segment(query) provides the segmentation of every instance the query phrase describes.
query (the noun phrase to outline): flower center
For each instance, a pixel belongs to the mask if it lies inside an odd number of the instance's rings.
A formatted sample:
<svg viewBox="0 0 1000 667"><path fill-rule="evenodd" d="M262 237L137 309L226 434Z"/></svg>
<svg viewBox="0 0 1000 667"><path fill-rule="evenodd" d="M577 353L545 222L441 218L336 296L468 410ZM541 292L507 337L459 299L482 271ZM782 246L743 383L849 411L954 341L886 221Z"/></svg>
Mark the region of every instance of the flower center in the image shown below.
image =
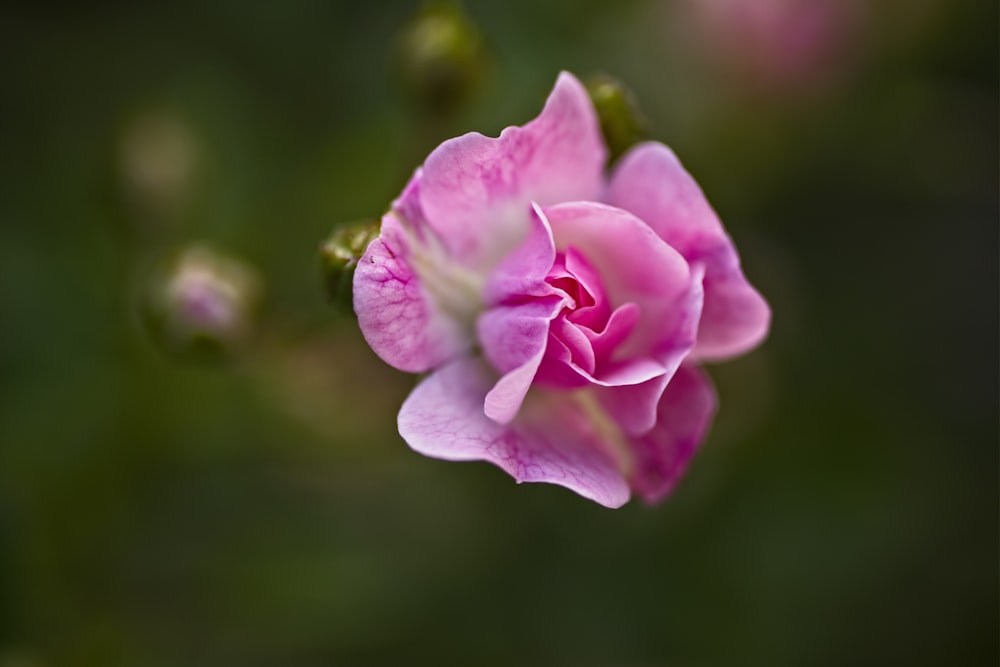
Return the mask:
<svg viewBox="0 0 1000 667"><path fill-rule="evenodd" d="M475 320L483 308L482 295L485 278L480 274L453 260L435 234L429 232L419 235L407 224L403 224L407 239L407 243L411 253L411 265L418 276L424 288L441 310L460 323L470 332L474 331Z"/></svg>
<svg viewBox="0 0 1000 667"><path fill-rule="evenodd" d="M613 309L600 275L580 252L571 247L558 255L546 279L547 283L567 296L569 303L550 323L546 352L535 379L543 384L568 389L590 385L612 358L615 350L632 331L638 319L638 308L633 304L627 304Z"/></svg>

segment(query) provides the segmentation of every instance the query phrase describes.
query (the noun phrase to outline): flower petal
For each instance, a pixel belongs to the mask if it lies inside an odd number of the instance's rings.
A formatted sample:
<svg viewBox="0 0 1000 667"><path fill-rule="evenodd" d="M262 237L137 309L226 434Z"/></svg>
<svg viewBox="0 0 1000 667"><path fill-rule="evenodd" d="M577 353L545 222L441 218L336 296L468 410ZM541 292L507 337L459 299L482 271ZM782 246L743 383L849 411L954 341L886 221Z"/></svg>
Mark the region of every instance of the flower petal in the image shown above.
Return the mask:
<svg viewBox="0 0 1000 667"><path fill-rule="evenodd" d="M630 496L628 484L603 447L585 414L563 394L532 394L531 407L512 425L502 425L486 417L482 408L485 395L496 377L485 364L471 358L463 358L440 368L418 385L403 404L398 420L400 434L413 450L428 456L450 460L481 460L493 463L512 475L517 482L545 482L563 486L602 505L613 508L623 505Z"/></svg>
<svg viewBox="0 0 1000 667"><path fill-rule="evenodd" d="M641 435L650 431L657 422L657 408L664 390L671 379L671 375L661 373L650 379L640 383L611 386L599 386L594 388L596 398L612 420L620 426L623 431L629 435Z"/></svg>
<svg viewBox="0 0 1000 667"><path fill-rule="evenodd" d="M730 245L714 257L706 257L706 271L704 283L705 297L697 344L692 352L692 358L706 360L720 360L737 356L757 346L766 338L770 327L771 313L769 305L760 293L746 280L739 266L739 259L734 248Z"/></svg>
<svg viewBox="0 0 1000 667"><path fill-rule="evenodd" d="M675 248L690 262L704 262L706 266L704 309L694 356L709 359L719 359L734 356L753 348L767 335L770 322L770 310L763 298L747 281L742 272L737 252L717 216L697 184L668 147L658 143L648 142L633 147L619 162L611 178L606 197L608 203L628 210L649 224L662 239Z"/></svg>
<svg viewBox="0 0 1000 667"><path fill-rule="evenodd" d="M563 299L552 296L514 306L500 306L490 309L481 316L477 324L479 339L485 355L495 369L504 374L485 398L484 410L487 416L501 423L507 423L514 419L534 379L545 352L551 322L563 306Z"/></svg>
<svg viewBox="0 0 1000 667"><path fill-rule="evenodd" d="M536 204L532 204L527 238L503 259L489 277L484 292L484 300L487 305L499 304L511 299L521 300L525 297L542 297L551 295L557 292L545 279L555 259L556 253L551 229L540 208Z"/></svg>
<svg viewBox="0 0 1000 667"><path fill-rule="evenodd" d="M635 303L640 314L634 329L616 350L619 359L652 357L666 368L675 367L694 345L702 298L701 277L676 250L665 242L644 222L625 210L591 202L575 202L546 207L544 212L552 228L558 252L571 246L581 252L602 278L610 302L616 304Z"/></svg>
<svg viewBox="0 0 1000 667"><path fill-rule="evenodd" d="M589 328L584 328L583 332L592 344L595 356L601 361L611 358L618 347L624 342L634 329L641 317L641 311L635 303L626 303L621 305L613 311L601 330L596 331ZM578 322L571 316L577 313L572 313L570 317L571 321Z"/></svg>
<svg viewBox="0 0 1000 667"><path fill-rule="evenodd" d="M540 115L522 127L507 127L497 139L472 132L444 142L429 155L423 166L421 200L428 221L449 245L455 257L470 264L491 266L520 242L526 232L529 202L534 201L544 205L562 201L598 199L603 187L603 169L607 154L596 115L585 89L572 75L564 72L559 77Z"/></svg>
<svg viewBox="0 0 1000 667"><path fill-rule="evenodd" d="M656 425L647 434L630 440L634 466L630 481L632 488L650 503L658 502L670 492L685 472L688 464L703 440L716 409L716 396L710 380L700 368L685 364L678 369L664 391L658 405Z"/></svg>
<svg viewBox="0 0 1000 667"><path fill-rule="evenodd" d="M367 342L380 358L397 369L409 372L423 372L470 348L474 342L470 333L462 323L445 312L425 288L412 263L408 237L395 213L390 212L383 218L380 236L370 244L355 270L353 286L353 301L360 328Z"/></svg>

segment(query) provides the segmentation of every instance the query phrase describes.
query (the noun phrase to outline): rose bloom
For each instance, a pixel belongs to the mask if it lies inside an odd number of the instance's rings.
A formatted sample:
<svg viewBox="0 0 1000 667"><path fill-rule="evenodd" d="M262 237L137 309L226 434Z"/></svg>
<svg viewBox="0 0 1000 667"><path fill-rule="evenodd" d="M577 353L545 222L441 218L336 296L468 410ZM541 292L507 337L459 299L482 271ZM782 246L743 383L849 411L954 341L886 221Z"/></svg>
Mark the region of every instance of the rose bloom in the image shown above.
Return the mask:
<svg viewBox="0 0 1000 667"><path fill-rule="evenodd" d="M633 490L651 504L661 499L674 487L703 438L717 406L714 390L698 363L736 356L756 346L768 334L770 307L744 277L735 248L700 189L667 146L650 142L632 147L605 178L606 149L595 112L584 88L571 74L562 73L539 116L522 127L508 127L495 139L474 132L444 142L429 155L382 220L380 235L368 247L356 270L353 288L354 305L364 337L382 360L403 371L428 374L405 400L398 417L399 432L413 450L447 460L484 460L496 464L519 481L559 484L610 508L623 505Z"/></svg>

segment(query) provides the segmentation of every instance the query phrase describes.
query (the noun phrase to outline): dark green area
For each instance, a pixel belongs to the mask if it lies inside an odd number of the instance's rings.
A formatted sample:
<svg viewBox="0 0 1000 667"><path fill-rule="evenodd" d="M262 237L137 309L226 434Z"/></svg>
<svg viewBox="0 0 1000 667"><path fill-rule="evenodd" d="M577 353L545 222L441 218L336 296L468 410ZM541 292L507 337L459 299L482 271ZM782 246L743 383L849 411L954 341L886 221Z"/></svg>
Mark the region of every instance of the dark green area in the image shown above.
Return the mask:
<svg viewBox="0 0 1000 667"><path fill-rule="evenodd" d="M467 2L464 12L479 26L488 63L463 106L437 117L393 84L399 32L418 11L417 4L299 1L265 5L219 0L207 3L6 3L0 15L0 666L297 666L389 664L472 665L994 665L998 649L998 173L997 6L971 0L867 3L829 75L769 84L723 62L684 19L682 2ZM317 264L318 245L338 222L379 216L429 149L446 137L474 129L490 134L533 117L560 69L619 78L635 95L651 136L671 145L705 189L741 249L746 272L773 304L775 325L767 345L747 357L712 368L722 407L708 441L674 496L662 506L606 510L553 486L520 486L486 464L449 464L412 454L395 433L395 413L413 380L380 364L347 318L327 306ZM137 306L156 261L189 243L204 240L255 265L265 285L260 329L242 359L211 368L177 362L147 339ZM136 186L122 165L128 128L152 113L184 127L194 166L183 179Z"/></svg>

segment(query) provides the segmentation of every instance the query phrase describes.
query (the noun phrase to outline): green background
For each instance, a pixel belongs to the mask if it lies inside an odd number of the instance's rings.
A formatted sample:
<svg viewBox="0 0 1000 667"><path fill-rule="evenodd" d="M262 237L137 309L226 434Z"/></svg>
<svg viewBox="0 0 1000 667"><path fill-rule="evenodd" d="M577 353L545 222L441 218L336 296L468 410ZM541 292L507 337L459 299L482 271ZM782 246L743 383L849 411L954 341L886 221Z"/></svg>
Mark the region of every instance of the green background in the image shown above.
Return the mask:
<svg viewBox="0 0 1000 667"><path fill-rule="evenodd" d="M725 39L698 34L680 2L467 2L466 11L485 36L488 60L472 98L453 114L432 117L409 102L393 76L394 46L416 3L291 1L266 5L218 0L143 7L130 3L5 3L0 14L0 667L401 664L592 665L994 665L998 651L997 344L997 5L989 2L939 0L864 2L826 74L775 82L722 51ZM612 512L554 486L516 484L487 464L452 464L419 457L395 433L395 413L414 380L383 365L323 298L316 257L318 243L336 223L380 214L430 147L468 129L491 134L534 117L560 69L618 77L634 91L652 136L672 146L704 188L741 250L746 272L774 306L773 332L765 345L748 356L710 369L720 394L720 411L704 448L671 500L653 509L636 502ZM136 303L158 257L201 240L245 259L258 270L266 290L256 340L234 364L208 366L179 362L148 340ZM171 118L187 131L196 160L182 197L155 215L130 199L122 177L121 145L130 121L149 113Z"/></svg>

